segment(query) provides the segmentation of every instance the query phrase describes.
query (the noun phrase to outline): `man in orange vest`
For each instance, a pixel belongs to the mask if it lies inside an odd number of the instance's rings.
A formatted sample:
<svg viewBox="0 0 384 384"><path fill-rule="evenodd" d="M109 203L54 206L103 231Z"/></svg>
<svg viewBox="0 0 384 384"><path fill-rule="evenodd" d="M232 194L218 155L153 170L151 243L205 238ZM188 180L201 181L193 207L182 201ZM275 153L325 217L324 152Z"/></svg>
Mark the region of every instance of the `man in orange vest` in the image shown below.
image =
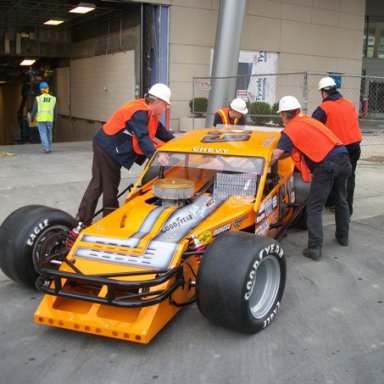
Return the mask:
<svg viewBox="0 0 384 384"><path fill-rule="evenodd" d="M135 162L142 165L146 158L151 158L155 151L156 137L164 143L175 138L158 119L170 104L171 90L164 84L158 83L153 85L143 99L132 100L117 110L96 134L93 139L93 151L92 178L81 201L76 218L79 222L89 223L94 215L99 197L103 194L104 216L119 206L117 197L121 174L121 166L130 169ZM158 160L162 163L167 164L167 157L164 153Z"/></svg>
<svg viewBox="0 0 384 384"><path fill-rule="evenodd" d="M355 185L355 170L361 153L360 144L362 136L358 120L358 113L353 103L349 100L345 98L337 91L337 87L333 78L329 77L325 77L320 80L319 85L319 89L323 100L320 106L313 112L312 117L320 121L328 127L342 142L346 146L352 166L352 173L348 179L347 188L347 198L351 216L353 212L353 200ZM325 206L334 207L334 193L332 189Z"/></svg>
<svg viewBox="0 0 384 384"><path fill-rule="evenodd" d="M285 96L280 100L278 111L286 127L282 130L280 139L273 153L271 161L272 166L279 158L291 155L297 167L301 172L304 181L311 183L307 206L308 247L303 251L303 255L318 261L322 256L323 229L322 224L322 211L328 195L333 185L335 186L335 199L336 239L341 246L348 246L349 218L349 210L347 200L347 179L351 172L351 166L346 148L336 136L323 124L307 115L301 113L301 105L294 96Z"/></svg>
<svg viewBox="0 0 384 384"><path fill-rule="evenodd" d="M245 116L248 112L246 104L244 100L240 98L235 98L230 104L230 106L219 109L216 113L214 117L214 121L213 125L216 127L218 125L245 125Z"/></svg>

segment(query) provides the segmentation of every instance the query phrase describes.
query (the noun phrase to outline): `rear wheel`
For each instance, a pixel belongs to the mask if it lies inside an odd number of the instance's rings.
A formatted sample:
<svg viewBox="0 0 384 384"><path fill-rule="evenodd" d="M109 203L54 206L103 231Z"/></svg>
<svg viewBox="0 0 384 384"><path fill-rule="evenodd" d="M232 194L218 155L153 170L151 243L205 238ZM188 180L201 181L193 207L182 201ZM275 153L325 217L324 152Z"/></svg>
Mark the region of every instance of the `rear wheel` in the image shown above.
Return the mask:
<svg viewBox="0 0 384 384"><path fill-rule="evenodd" d="M252 234L241 232L228 232L221 235L210 245L202 258L197 277L197 304L203 315L212 321L245 333L255 333L263 329L270 324L279 308L285 285L286 275L286 263L283 250L277 241L268 238L258 237Z"/></svg>
<svg viewBox="0 0 384 384"><path fill-rule="evenodd" d="M75 219L64 211L37 205L30 205L18 209L8 216L0 227L0 267L5 274L13 280L30 287L34 287L38 274L38 269L42 266L46 266L57 267L57 261L53 261L51 256L55 254L65 253L67 251L65 243L66 236L76 224Z"/></svg>

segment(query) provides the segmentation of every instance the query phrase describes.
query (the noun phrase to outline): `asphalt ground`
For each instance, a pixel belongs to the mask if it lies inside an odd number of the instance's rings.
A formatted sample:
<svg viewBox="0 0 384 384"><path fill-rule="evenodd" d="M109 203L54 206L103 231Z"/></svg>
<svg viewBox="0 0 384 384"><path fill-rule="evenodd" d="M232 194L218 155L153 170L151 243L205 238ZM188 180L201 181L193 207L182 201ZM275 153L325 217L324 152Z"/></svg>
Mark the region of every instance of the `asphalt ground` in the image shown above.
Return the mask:
<svg viewBox="0 0 384 384"><path fill-rule="evenodd" d="M351 222L349 247L339 247L334 238L335 226L332 212L324 210L324 231L323 260L315 262L302 256L301 251L306 246L307 236L305 231L290 231L282 243L287 257L288 271L286 287L280 310L270 326L256 335L246 336L211 324L201 315L196 305L185 308L163 329L148 346L38 325L33 322L33 314L42 295L19 285L0 273L0 383L15 384L25 383L32 384L102 383L117 384L221 383L320 384L382 384L384 380L384 198L384 165L380 162L360 161L358 165L354 212ZM74 215L90 177L92 151L90 142L54 144L53 153L44 155L39 144L0 146L0 223L15 209L28 204L41 204L62 209ZM135 168L131 173L123 172L122 189L135 180L139 169Z"/></svg>

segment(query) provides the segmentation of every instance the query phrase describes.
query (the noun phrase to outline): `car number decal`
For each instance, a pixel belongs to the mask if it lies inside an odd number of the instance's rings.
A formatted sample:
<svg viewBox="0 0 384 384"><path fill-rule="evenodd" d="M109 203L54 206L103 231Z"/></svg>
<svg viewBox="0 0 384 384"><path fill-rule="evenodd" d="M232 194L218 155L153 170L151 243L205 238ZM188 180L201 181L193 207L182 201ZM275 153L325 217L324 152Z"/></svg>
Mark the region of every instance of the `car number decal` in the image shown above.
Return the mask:
<svg viewBox="0 0 384 384"><path fill-rule="evenodd" d="M234 130L230 131L225 131L221 132L213 131L208 132L207 136L205 136L202 140L203 143L207 143L228 142L232 142L247 141L250 139L252 131L246 130Z"/></svg>

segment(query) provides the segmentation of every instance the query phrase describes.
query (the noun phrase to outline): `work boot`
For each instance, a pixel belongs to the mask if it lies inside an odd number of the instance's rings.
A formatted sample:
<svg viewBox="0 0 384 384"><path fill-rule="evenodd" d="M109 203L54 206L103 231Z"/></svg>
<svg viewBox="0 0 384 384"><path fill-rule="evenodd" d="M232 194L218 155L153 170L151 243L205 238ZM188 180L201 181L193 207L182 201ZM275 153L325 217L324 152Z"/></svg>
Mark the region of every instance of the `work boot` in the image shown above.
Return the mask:
<svg viewBox="0 0 384 384"><path fill-rule="evenodd" d="M337 241L338 241L339 245L344 246L348 246L348 237L344 236L345 237L339 236L335 235L337 236L335 236Z"/></svg>
<svg viewBox="0 0 384 384"><path fill-rule="evenodd" d="M322 251L320 247L316 248L307 248L303 250L303 255L316 261L320 260L322 256Z"/></svg>

